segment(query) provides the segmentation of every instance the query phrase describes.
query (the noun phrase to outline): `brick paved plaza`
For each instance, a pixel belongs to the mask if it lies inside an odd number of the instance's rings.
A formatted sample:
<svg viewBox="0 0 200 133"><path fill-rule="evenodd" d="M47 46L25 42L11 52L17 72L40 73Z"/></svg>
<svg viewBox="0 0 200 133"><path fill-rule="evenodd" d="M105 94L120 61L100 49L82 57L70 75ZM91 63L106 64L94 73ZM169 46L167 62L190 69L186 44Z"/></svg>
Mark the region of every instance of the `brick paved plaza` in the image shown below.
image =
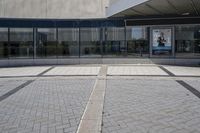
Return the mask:
<svg viewBox="0 0 200 133"><path fill-rule="evenodd" d="M153 65L77 65L75 66L48 66L26 67L0 68L0 133L200 133L200 67L163 66Z"/></svg>

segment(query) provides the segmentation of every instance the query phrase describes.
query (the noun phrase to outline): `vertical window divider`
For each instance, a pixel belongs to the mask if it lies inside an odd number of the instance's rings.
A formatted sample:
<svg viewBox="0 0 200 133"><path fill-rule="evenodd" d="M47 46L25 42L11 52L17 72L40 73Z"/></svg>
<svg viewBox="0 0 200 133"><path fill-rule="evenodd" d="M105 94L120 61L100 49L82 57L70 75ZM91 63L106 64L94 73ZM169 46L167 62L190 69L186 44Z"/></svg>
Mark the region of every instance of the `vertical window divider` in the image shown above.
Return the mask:
<svg viewBox="0 0 200 133"><path fill-rule="evenodd" d="M56 27L56 57L58 60L58 27Z"/></svg>
<svg viewBox="0 0 200 133"><path fill-rule="evenodd" d="M100 32L100 49L101 51L100 50L101 54L101 58L103 58L103 27L101 25Z"/></svg>
<svg viewBox="0 0 200 133"><path fill-rule="evenodd" d="M34 28L34 59L38 58L37 57L37 49L38 41L37 28Z"/></svg>
<svg viewBox="0 0 200 133"><path fill-rule="evenodd" d="M35 45L35 39L34 41L35 35L34 28L32 28L33 34L33 38L32 36L33 41L32 44L33 52L32 59L34 59L35 53L35 48L34 43Z"/></svg>
<svg viewBox="0 0 200 133"><path fill-rule="evenodd" d="M126 35L127 23L125 19L124 21L124 35L125 39L124 37L125 41L124 39L126 49L125 54L125 56L128 56L127 50L128 52L127 43L127 33Z"/></svg>
<svg viewBox="0 0 200 133"><path fill-rule="evenodd" d="M10 42L10 27L8 27L8 59L10 59L10 54L11 53L10 50L11 52L10 48L11 50L10 45L11 47Z"/></svg>
<svg viewBox="0 0 200 133"><path fill-rule="evenodd" d="M79 59L81 56L81 51L80 53L81 47L81 29L79 24Z"/></svg>

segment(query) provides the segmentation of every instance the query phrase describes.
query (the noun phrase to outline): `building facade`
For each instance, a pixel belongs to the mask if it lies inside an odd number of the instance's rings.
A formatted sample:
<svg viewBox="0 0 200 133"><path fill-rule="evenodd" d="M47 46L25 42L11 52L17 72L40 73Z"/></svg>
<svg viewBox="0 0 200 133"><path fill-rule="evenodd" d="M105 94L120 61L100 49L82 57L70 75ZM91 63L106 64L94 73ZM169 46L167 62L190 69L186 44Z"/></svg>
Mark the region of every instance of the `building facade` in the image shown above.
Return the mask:
<svg viewBox="0 0 200 133"><path fill-rule="evenodd" d="M167 0L113 0L109 1L103 0L71 0L67 1L63 0L22 0L18 1L8 0L0 0L0 30L0 66L27 65L54 64L66 64L89 63L149 63L172 64L200 64L200 2L197 0L185 0L181 1Z"/></svg>

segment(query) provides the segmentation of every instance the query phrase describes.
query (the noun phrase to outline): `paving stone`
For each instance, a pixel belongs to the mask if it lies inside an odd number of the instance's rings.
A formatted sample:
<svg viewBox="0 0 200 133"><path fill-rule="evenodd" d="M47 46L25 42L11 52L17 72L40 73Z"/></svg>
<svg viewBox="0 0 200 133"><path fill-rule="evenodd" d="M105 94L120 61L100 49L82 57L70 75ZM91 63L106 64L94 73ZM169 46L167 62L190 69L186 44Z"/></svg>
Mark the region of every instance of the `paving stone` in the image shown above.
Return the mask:
<svg viewBox="0 0 200 133"><path fill-rule="evenodd" d="M50 68L51 67L18 67L14 68L0 68L0 77L7 76L35 76L41 73Z"/></svg>
<svg viewBox="0 0 200 133"><path fill-rule="evenodd" d="M129 76L134 75L165 75L163 76L169 75L163 71L163 70L156 66L109 66L108 69L108 73L106 74L111 75L131 75Z"/></svg>
<svg viewBox="0 0 200 133"><path fill-rule="evenodd" d="M32 133L38 132L42 133L49 132L47 133L66 132L71 132L75 133L77 129L82 115L94 85L94 80L85 80L73 79L69 80L65 79L66 80L60 79L49 79L47 80L37 80L6 99L0 103L0 128L2 133L7 132L11 132L14 130L21 133L25 132Z"/></svg>
<svg viewBox="0 0 200 133"><path fill-rule="evenodd" d="M188 133L192 133L195 131L200 131L199 126L200 128L200 100L186 89L176 82L168 80L121 80L113 80L111 79L107 81L107 85L105 98L103 120L102 133L119 133L117 132L126 133L160 133L178 133L181 129Z"/></svg>
<svg viewBox="0 0 200 133"><path fill-rule="evenodd" d="M0 96L1 96L7 93L17 87L21 85L27 81L25 80L0 80Z"/></svg>
<svg viewBox="0 0 200 133"><path fill-rule="evenodd" d="M43 75L76 75L74 76L79 75L98 75L100 68L101 67L55 67L55 68Z"/></svg>
<svg viewBox="0 0 200 133"><path fill-rule="evenodd" d="M177 66L164 66L164 68L165 68L177 76L200 76L200 67L191 67Z"/></svg>
<svg viewBox="0 0 200 133"><path fill-rule="evenodd" d="M200 80L196 79L197 80L186 80L184 81L193 87L200 92Z"/></svg>

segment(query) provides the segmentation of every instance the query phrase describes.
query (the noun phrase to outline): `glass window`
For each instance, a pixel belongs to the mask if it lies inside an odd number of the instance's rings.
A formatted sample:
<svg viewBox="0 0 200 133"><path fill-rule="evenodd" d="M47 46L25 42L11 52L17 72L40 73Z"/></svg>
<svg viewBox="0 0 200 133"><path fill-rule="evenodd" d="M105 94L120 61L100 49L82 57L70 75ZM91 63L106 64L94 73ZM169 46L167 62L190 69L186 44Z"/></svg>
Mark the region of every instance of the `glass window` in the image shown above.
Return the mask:
<svg viewBox="0 0 200 133"><path fill-rule="evenodd" d="M200 25L192 25L194 26L188 25L183 25L181 26L176 26L175 30L176 32L175 49L176 57L187 57L185 58L195 57L199 58L200 56Z"/></svg>
<svg viewBox="0 0 200 133"><path fill-rule="evenodd" d="M31 28L10 28L10 58L33 58L33 29Z"/></svg>
<svg viewBox="0 0 200 133"><path fill-rule="evenodd" d="M131 27L131 26L126 28L127 45L127 50L128 56L130 56L145 57L149 56L149 44L147 28L145 27Z"/></svg>
<svg viewBox="0 0 200 133"><path fill-rule="evenodd" d="M57 42L56 29L54 28L41 28L37 29L37 57L41 57L56 58L57 54L57 48L56 50L57 46Z"/></svg>
<svg viewBox="0 0 200 133"><path fill-rule="evenodd" d="M8 28L0 28L0 59L4 58L8 58Z"/></svg>
<svg viewBox="0 0 200 133"><path fill-rule="evenodd" d="M113 57L118 56L122 56L126 55L126 51L125 38L125 31L124 27L108 27L110 28L105 28L104 31L105 38L103 39L105 40L103 44L103 50L104 56Z"/></svg>
<svg viewBox="0 0 200 133"><path fill-rule="evenodd" d="M80 53L82 57L101 57L101 50L100 33L100 28L82 28L80 32L81 34L81 46Z"/></svg>
<svg viewBox="0 0 200 133"><path fill-rule="evenodd" d="M61 28L63 29L58 29L58 42L57 51L58 57L78 57L79 55L79 29L77 28Z"/></svg>

